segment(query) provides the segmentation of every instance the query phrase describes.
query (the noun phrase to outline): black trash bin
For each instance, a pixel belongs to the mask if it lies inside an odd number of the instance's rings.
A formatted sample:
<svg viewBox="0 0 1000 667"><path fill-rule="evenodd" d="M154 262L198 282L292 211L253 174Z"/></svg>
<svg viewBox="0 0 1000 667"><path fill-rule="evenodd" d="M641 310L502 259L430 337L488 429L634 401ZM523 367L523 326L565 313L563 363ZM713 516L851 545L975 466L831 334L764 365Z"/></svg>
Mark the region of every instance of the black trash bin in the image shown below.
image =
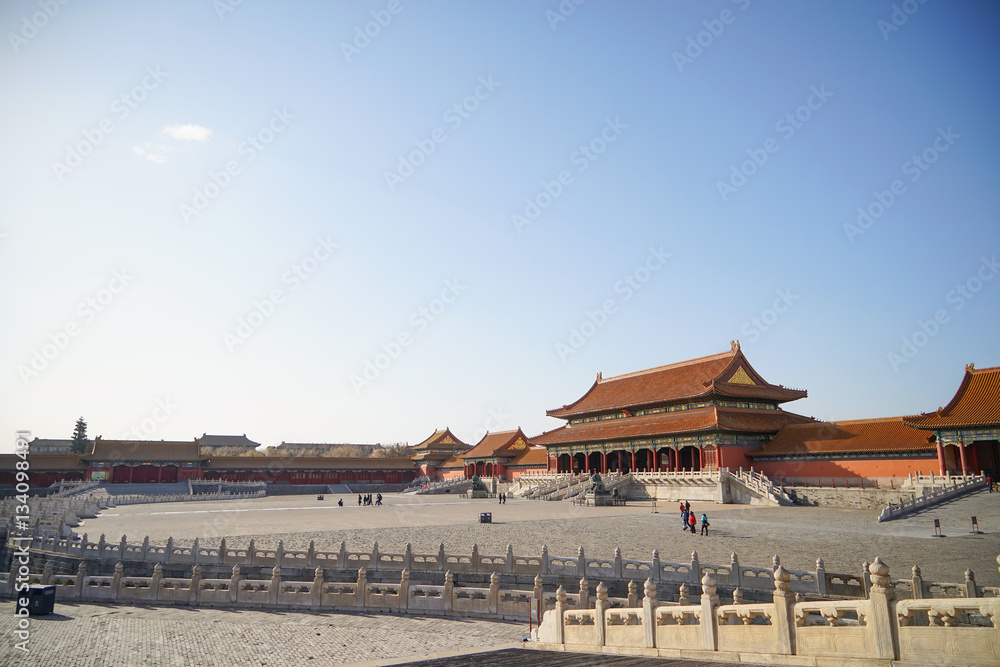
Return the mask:
<svg viewBox="0 0 1000 667"><path fill-rule="evenodd" d="M489 512L480 513L480 523L492 523L492 514Z"/></svg>
<svg viewBox="0 0 1000 667"><path fill-rule="evenodd" d="M23 606L21 601L26 599L28 612L30 616L38 616L50 614L54 612L55 592L55 585L46 585L34 584L29 586L28 590L17 592L17 608L19 612Z"/></svg>

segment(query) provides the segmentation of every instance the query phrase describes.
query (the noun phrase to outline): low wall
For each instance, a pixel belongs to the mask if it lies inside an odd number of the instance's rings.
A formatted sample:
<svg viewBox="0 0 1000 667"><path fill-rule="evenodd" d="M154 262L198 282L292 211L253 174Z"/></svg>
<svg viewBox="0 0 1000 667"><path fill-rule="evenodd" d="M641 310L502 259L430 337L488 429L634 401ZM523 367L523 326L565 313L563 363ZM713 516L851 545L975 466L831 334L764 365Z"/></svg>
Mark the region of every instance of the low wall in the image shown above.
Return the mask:
<svg viewBox="0 0 1000 667"><path fill-rule="evenodd" d="M915 498L915 491L909 490L880 488L876 489L847 488L791 487L785 486L783 491L798 505L834 507L873 510L879 510L891 503L897 504Z"/></svg>
<svg viewBox="0 0 1000 667"><path fill-rule="evenodd" d="M791 590L790 577L782 566L775 570L773 600L763 603L722 605L716 593L716 582L710 573L703 577L701 598L666 605L657 600L655 583L647 579L642 600L616 609L599 586L593 610L571 609L565 589L558 589L554 609L546 612L529 648L715 661L793 665L889 666L899 664L981 667L1000 665L1000 597L957 600L897 600L887 568L878 558L868 569L872 586L868 599L801 601Z"/></svg>

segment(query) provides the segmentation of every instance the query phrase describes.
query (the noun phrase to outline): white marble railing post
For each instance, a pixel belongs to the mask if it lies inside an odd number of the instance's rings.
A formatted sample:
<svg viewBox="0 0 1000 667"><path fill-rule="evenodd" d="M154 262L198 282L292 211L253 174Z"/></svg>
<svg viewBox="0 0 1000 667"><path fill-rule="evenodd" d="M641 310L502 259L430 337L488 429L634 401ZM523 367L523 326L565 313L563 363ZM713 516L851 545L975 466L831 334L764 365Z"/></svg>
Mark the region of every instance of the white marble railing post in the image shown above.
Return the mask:
<svg viewBox="0 0 1000 667"><path fill-rule="evenodd" d="M340 547L338 555L338 569L346 569L347 565L347 559L346 542L342 540Z"/></svg>
<svg viewBox="0 0 1000 667"><path fill-rule="evenodd" d="M84 589L85 580L87 576L87 570L86 561L81 561L78 567L76 580L74 587L74 594L77 599L82 599L85 588Z"/></svg>
<svg viewBox="0 0 1000 667"><path fill-rule="evenodd" d="M595 624L596 642L598 646L604 646L606 643L606 610L610 607L607 598L607 588L603 582L600 582L596 589L595 613L594 616ZM564 628L565 591L561 585L557 592L556 620L557 622L556 626L560 636L559 643L564 643L564 636L562 628ZM562 606L560 609L559 597L559 592L562 592Z"/></svg>
<svg viewBox="0 0 1000 667"><path fill-rule="evenodd" d="M634 580L629 580L627 589L628 591L627 598L627 602L626 606L629 608L634 608L638 607L638 588Z"/></svg>
<svg viewBox="0 0 1000 667"><path fill-rule="evenodd" d="M587 564L584 550L583 546L578 547L577 570L577 576L586 577L587 573Z"/></svg>
<svg viewBox="0 0 1000 667"><path fill-rule="evenodd" d="M740 564L736 552L731 553L731 561L730 566L731 574L730 576L732 585L737 588L742 585Z"/></svg>
<svg viewBox="0 0 1000 667"><path fill-rule="evenodd" d="M306 565L309 567L316 567L315 560L316 553L314 541L310 540L306 555Z"/></svg>
<svg viewBox="0 0 1000 667"><path fill-rule="evenodd" d="M445 548L443 542L439 543L438 558L438 570L442 571L445 570L446 557Z"/></svg>
<svg viewBox="0 0 1000 667"><path fill-rule="evenodd" d="M199 542L199 538L195 537L193 541L191 549L192 563L196 565L199 564L199 549L200 547Z"/></svg>
<svg viewBox="0 0 1000 667"><path fill-rule="evenodd" d="M283 566L284 550L283 540L279 540L275 553L275 567L279 567ZM377 548L377 541L376 543L376 550Z"/></svg>
<svg viewBox="0 0 1000 667"><path fill-rule="evenodd" d="M255 539L251 538L248 544L247 549L247 558L246 565L253 565L256 554Z"/></svg>
<svg viewBox="0 0 1000 667"><path fill-rule="evenodd" d="M705 650L714 651L718 649L718 629L714 609L719 606L719 598L716 592L716 581L712 573L706 573L701 581L702 591L701 600L701 625L703 632Z"/></svg>
<svg viewBox="0 0 1000 667"><path fill-rule="evenodd" d="M964 590L967 598L974 598L978 597L978 592L974 577L974 573L970 569L966 569L964 574L965 576Z"/></svg>
<svg viewBox="0 0 1000 667"><path fill-rule="evenodd" d="M355 603L356 607L362 608L366 606L367 600L367 576L365 568L361 567L358 572L358 576L356 584L356 599Z"/></svg>
<svg viewBox="0 0 1000 667"><path fill-rule="evenodd" d="M490 582L488 598L488 609L489 613L494 614L498 613L499 605L499 576L496 572L492 572L490 579Z"/></svg>
<svg viewBox="0 0 1000 667"><path fill-rule="evenodd" d="M154 601L159 600L162 576L162 563L155 563L152 576L150 580L150 589L152 593Z"/></svg>
<svg viewBox="0 0 1000 667"><path fill-rule="evenodd" d="M405 546L403 557L403 567L404 571L408 571L411 567L412 563L412 548L411 543L407 542Z"/></svg>
<svg viewBox="0 0 1000 667"><path fill-rule="evenodd" d="M173 553L173 540L172 536L169 536L165 548L164 557L164 561L162 562L169 564L171 561ZM99 547L98 555L100 556L100 549ZM103 534L102 536L102 542L103 540Z"/></svg>
<svg viewBox="0 0 1000 667"><path fill-rule="evenodd" d="M375 540L371 554L371 559L369 564L369 568L375 570L379 570L379 551L378 542Z"/></svg>
<svg viewBox="0 0 1000 667"><path fill-rule="evenodd" d="M54 574L54 570L52 562L48 561L46 563L43 571L42 582L43 585L47 585L51 584Z"/></svg>
<svg viewBox="0 0 1000 667"><path fill-rule="evenodd" d="M452 612L454 596L454 577L450 569L445 574L442 596L442 600L444 607L444 612Z"/></svg>
<svg viewBox="0 0 1000 667"><path fill-rule="evenodd" d="M656 609L659 604L656 585L649 577L644 584L643 611L643 621L645 648L655 648L656 644Z"/></svg>
<svg viewBox="0 0 1000 667"><path fill-rule="evenodd" d="M871 576L871 589L869 594L871 617L868 621L874 641L875 658L879 659L892 660L898 659L896 648L898 644L896 613L896 596L895 589L891 587L891 579L889 575L889 568L881 561L880 557L876 557L874 561L869 567L869 572Z"/></svg>
<svg viewBox="0 0 1000 667"><path fill-rule="evenodd" d="M616 547L614 552L613 565L613 577L616 579L621 579L623 575L622 574L622 560L620 547Z"/></svg>
<svg viewBox="0 0 1000 667"><path fill-rule="evenodd" d="M924 591L923 580L921 574L921 570L918 565L913 565L911 572L911 594L914 599L922 599L924 596Z"/></svg>
<svg viewBox="0 0 1000 667"><path fill-rule="evenodd" d="M401 573L399 593L399 609L405 612L408 608L410 581L410 573L409 568L405 568Z"/></svg>
<svg viewBox="0 0 1000 667"><path fill-rule="evenodd" d="M97 547L97 554L99 558L104 558L104 551L106 544L105 536L102 532Z"/></svg>
<svg viewBox="0 0 1000 667"><path fill-rule="evenodd" d="M701 579L701 570L697 551L693 551L691 555L690 571L689 576L691 583L698 584Z"/></svg>
<svg viewBox="0 0 1000 667"><path fill-rule="evenodd" d="M533 598L537 599L539 604L540 608L544 608L543 591L543 584L542 579L540 575L536 575L534 579L534 585L532 595Z"/></svg>
<svg viewBox="0 0 1000 667"><path fill-rule="evenodd" d="M651 568L652 571L651 576L654 582L658 582L661 581L662 568L658 549L654 549L652 553Z"/></svg>
<svg viewBox="0 0 1000 667"><path fill-rule="evenodd" d="M120 596L121 580L123 576L123 564L120 560L115 566L111 584L111 592L113 600L117 600Z"/></svg>
<svg viewBox="0 0 1000 667"><path fill-rule="evenodd" d="M192 572L189 585L189 602L196 605L199 601L202 575L201 566L195 563L192 568Z"/></svg>
<svg viewBox="0 0 1000 667"><path fill-rule="evenodd" d="M827 595L827 583L825 567L823 559L821 557L816 559L816 569L815 573L816 591L819 595Z"/></svg>
<svg viewBox="0 0 1000 667"><path fill-rule="evenodd" d="M322 600L322 594L324 582L324 571L322 567L316 567L314 574L314 578L312 586L310 590L310 607L315 608L321 606Z"/></svg>
<svg viewBox="0 0 1000 667"><path fill-rule="evenodd" d="M225 564L227 553L227 547L226 538L222 536L218 549L218 564Z"/></svg>
<svg viewBox="0 0 1000 667"><path fill-rule="evenodd" d="M541 552L541 574L547 575L550 574L550 569L549 554L548 550L547 545L543 545Z"/></svg>
<svg viewBox="0 0 1000 667"><path fill-rule="evenodd" d="M795 596L791 591L791 574L780 564L774 571L774 583L775 589L773 594L774 612L773 624L776 628L777 640L776 652L785 655L795 654L795 628L793 610L795 602Z"/></svg>
<svg viewBox="0 0 1000 667"><path fill-rule="evenodd" d="M506 573L511 574L514 570L514 557L512 545L508 543L505 556Z"/></svg>
<svg viewBox="0 0 1000 667"><path fill-rule="evenodd" d="M581 578L579 582L578 609L590 609L589 590L589 583L586 578Z"/></svg>
<svg viewBox="0 0 1000 667"><path fill-rule="evenodd" d="M242 577L240 565L238 563L233 565L230 581L229 594L230 602L234 604L238 602L239 594L242 584L243 577Z"/></svg>

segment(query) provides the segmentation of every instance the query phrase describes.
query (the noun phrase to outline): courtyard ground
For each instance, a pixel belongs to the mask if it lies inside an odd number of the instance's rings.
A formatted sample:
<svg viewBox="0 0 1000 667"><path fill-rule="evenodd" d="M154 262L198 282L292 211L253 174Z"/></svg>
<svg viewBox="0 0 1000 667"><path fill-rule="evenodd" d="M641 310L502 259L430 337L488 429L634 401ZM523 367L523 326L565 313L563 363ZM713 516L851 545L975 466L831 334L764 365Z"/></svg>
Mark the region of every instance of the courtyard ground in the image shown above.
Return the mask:
<svg viewBox="0 0 1000 667"><path fill-rule="evenodd" d="M342 540L351 551L369 551L377 540L381 551L401 552L408 541L416 553L434 553L442 541L448 553L467 553L477 543L481 554L502 554L511 543L516 554L538 554L545 543L551 556L575 556L580 545L590 557L608 557L620 546L624 558L648 560L657 548L663 561L687 562L696 549L702 564L727 564L735 551L743 565L768 566L776 553L787 568L814 570L816 558L823 557L828 572L860 573L862 563L880 555L896 578L909 577L911 565L920 564L925 581L961 582L966 568L972 569L980 585L1000 585L996 558L1000 552L1000 495L981 491L902 520L878 524L875 511L813 507L766 507L693 503L692 510L709 515L711 535L705 537L682 532L676 505L660 503L655 514L649 502L621 507L583 507L564 502L510 500L507 504L445 496L386 495L383 507L358 507L356 497L346 497L343 509L330 494L321 502L314 496L277 496L250 500L125 506L110 509L76 529L94 542L102 532L110 542L117 542L123 534L136 544L148 535L153 543L164 543L171 535L177 545L189 544L197 535L203 545L215 545L224 535L230 547L245 546L252 536L258 548L274 547L282 539L286 549L306 549L311 539L319 550L337 550ZM938 518L947 537L934 539L933 520ZM479 512L492 512L492 524L479 523ZM982 535L971 534L972 515L977 517Z"/></svg>

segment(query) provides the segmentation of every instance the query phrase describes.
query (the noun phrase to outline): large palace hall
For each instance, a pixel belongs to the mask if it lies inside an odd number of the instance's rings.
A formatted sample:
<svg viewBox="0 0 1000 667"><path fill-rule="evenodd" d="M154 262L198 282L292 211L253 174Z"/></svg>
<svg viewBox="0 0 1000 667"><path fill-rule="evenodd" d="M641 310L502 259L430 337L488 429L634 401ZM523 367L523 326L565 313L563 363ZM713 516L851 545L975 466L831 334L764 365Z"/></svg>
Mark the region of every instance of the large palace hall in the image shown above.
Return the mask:
<svg viewBox="0 0 1000 667"><path fill-rule="evenodd" d="M533 437L518 429L488 433L476 444L465 443L446 428L436 431L398 457L317 456L315 451L332 445L281 445L281 456L264 456L246 436L205 436L188 441L132 441L96 439L85 453L71 453L68 440L39 440L29 443L30 482L42 488L63 481L81 480L114 483L153 483L208 480L296 485L337 484L405 484L478 476L511 481L527 473L579 473L640 472L664 474L751 467L769 477L785 479L894 479L917 473L1000 473L1000 367L977 369L969 363L951 401L934 411L884 418L826 422L785 409L808 392L767 381L750 363L735 340L726 352L607 378L598 373L593 385L577 400L545 413L566 423ZM0 455L0 488L14 486L17 455Z"/></svg>

